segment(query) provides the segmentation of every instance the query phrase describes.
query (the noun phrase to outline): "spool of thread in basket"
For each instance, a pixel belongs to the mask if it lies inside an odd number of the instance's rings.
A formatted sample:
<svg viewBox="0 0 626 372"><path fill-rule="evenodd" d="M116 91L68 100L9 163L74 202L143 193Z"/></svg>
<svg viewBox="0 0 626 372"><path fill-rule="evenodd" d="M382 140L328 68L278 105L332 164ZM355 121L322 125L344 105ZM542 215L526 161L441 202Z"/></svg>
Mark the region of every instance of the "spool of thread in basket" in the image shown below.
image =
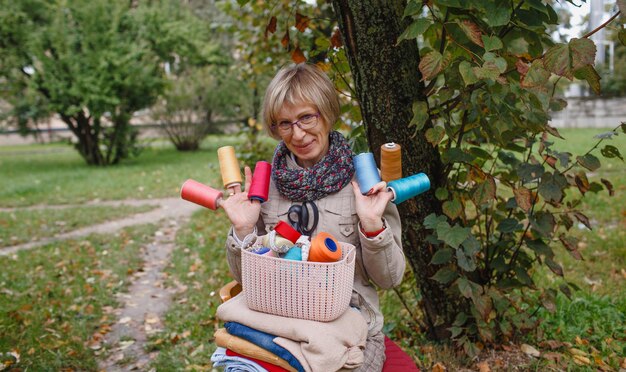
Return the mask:
<svg viewBox="0 0 626 372"><path fill-rule="evenodd" d="M373 153L368 152L366 153L362 153L354 157L354 163L357 180L361 193L365 195L378 183L382 181L376 165Z"/></svg>
<svg viewBox="0 0 626 372"><path fill-rule="evenodd" d="M223 195L222 192L217 190L191 179L187 179L182 185L180 194L182 199L186 200L213 210L216 210L219 206L219 202Z"/></svg>
<svg viewBox="0 0 626 372"><path fill-rule="evenodd" d="M270 234L263 236L262 243L265 246L277 252L284 252L289 251L287 250L295 244L287 239L277 234Z"/></svg>
<svg viewBox="0 0 626 372"><path fill-rule="evenodd" d="M242 183L242 179L238 163L233 146L224 146L217 149L217 151L224 188L227 189L234 186L238 184L241 185Z"/></svg>
<svg viewBox="0 0 626 372"><path fill-rule="evenodd" d="M326 232L321 232L312 239L308 259L308 261L319 262L334 262L340 260L342 254L341 247L336 239L330 234Z"/></svg>
<svg viewBox="0 0 626 372"><path fill-rule="evenodd" d="M302 251L300 247L295 246L291 248L287 252L283 257L284 259L298 261L302 261Z"/></svg>
<svg viewBox="0 0 626 372"><path fill-rule="evenodd" d="M265 161L260 161L256 163L254 172L252 178L250 187L248 191L248 198L251 200L257 200L262 203L268 200L270 179L271 173L271 164Z"/></svg>
<svg viewBox="0 0 626 372"><path fill-rule="evenodd" d="M301 234L286 222L281 220L275 225L274 229L276 233L290 241L291 243L295 244L298 239L301 235Z"/></svg>
<svg viewBox="0 0 626 372"><path fill-rule="evenodd" d="M391 201L395 204L399 204L424 192L430 189L430 181L427 175L423 173L419 173L412 176L389 182L388 186L388 190L392 192L394 196Z"/></svg>
<svg viewBox="0 0 626 372"><path fill-rule="evenodd" d="M381 145L381 176L382 180L388 183L393 180L400 179L402 178L402 176L401 145L392 142Z"/></svg>

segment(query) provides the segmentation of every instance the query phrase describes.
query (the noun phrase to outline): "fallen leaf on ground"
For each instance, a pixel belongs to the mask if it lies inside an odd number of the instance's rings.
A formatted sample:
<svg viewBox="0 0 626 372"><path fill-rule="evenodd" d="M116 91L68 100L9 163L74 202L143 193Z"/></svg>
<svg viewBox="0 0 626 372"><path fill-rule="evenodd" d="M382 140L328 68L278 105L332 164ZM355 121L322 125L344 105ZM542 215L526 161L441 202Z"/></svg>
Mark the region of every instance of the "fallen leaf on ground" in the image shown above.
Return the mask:
<svg viewBox="0 0 626 372"><path fill-rule="evenodd" d="M548 359L546 360L552 361L558 364L561 360L563 358L563 354L554 352L547 352L543 354L543 358Z"/></svg>
<svg viewBox="0 0 626 372"><path fill-rule="evenodd" d="M570 348L569 351L572 355L585 356L587 356L587 354L586 352L579 349L574 348Z"/></svg>
<svg viewBox="0 0 626 372"><path fill-rule="evenodd" d="M433 367L431 371L434 372L443 372L447 371L447 368L441 362L437 362Z"/></svg>
<svg viewBox="0 0 626 372"><path fill-rule="evenodd" d="M527 344L522 344L520 348L522 350L521 351L530 356L537 357L538 357L542 354L535 348Z"/></svg>
<svg viewBox="0 0 626 372"><path fill-rule="evenodd" d="M573 360L576 364L581 365L590 365L591 362L590 359L584 356L578 355L574 355L573 358Z"/></svg>
<svg viewBox="0 0 626 372"><path fill-rule="evenodd" d="M151 324L155 324L160 322L160 319L157 314L151 313L147 313L145 317L145 322Z"/></svg>
<svg viewBox="0 0 626 372"><path fill-rule="evenodd" d="M479 372L491 372L491 370L489 364L485 361L478 363L477 366L479 370Z"/></svg>
<svg viewBox="0 0 626 372"><path fill-rule="evenodd" d="M124 317L119 320L120 325L121 324L125 324L128 323L133 319L130 317Z"/></svg>

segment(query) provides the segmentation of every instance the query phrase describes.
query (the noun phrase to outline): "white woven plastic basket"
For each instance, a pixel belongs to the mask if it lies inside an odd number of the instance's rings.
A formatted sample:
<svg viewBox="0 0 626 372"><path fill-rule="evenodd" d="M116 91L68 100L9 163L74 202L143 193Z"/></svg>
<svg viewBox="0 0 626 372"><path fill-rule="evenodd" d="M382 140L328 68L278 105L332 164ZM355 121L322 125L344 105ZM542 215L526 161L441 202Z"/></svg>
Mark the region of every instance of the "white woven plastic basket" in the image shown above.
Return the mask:
<svg viewBox="0 0 626 372"><path fill-rule="evenodd" d="M356 250L352 244L340 242L342 250L342 259L336 262L328 263L295 261L260 255L246 251L242 251L242 284L248 306L252 310L288 317L327 322L338 318L348 307L350 300L353 286Z"/></svg>

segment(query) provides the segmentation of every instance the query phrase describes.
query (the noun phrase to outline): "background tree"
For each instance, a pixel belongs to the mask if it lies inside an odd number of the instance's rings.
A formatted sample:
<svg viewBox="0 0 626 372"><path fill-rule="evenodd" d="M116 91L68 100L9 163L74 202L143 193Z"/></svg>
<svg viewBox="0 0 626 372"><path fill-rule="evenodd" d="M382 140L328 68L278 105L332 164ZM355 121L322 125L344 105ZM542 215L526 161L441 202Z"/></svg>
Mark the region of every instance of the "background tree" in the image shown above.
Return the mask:
<svg viewBox="0 0 626 372"><path fill-rule="evenodd" d="M209 34L200 22L176 2L159 2L155 4L140 4L135 7L129 1L19 1L15 2L2 0L0 18L2 38L0 53L3 61L0 67L0 75L8 87L2 94L15 109L13 114L18 118L17 123L24 128L38 118L56 113L77 138L77 150L89 165L114 164L131 155L136 147L136 133L129 124L133 113L152 105L165 86L164 62L169 62L174 69L183 69L188 65L200 65L212 62L216 54L208 40Z"/></svg>
<svg viewBox="0 0 626 372"><path fill-rule="evenodd" d="M497 343L536 328L539 320L534 317L539 306L554 311L555 288L538 288L531 278L537 265L545 265L557 276L563 277L563 269L553 258L558 243L579 260L577 241L566 233L577 222L591 227L588 217L578 207L585 192L614 191L610 181L590 182L586 172L596 170L601 162L590 151L600 147L604 156L622 158L617 148L602 142L617 134L617 129L603 134L594 148L579 156L554 150L549 136L561 137L557 130L549 125L550 112L561 110L567 103L554 95L556 84L564 78L585 80L594 92L600 92L600 79L594 67L595 45L587 37L556 43L549 34L559 22L552 4L538 1L468 1L450 0L389 2L336 0L332 3L345 47L336 42L336 35L325 34L329 51L345 50L352 75L335 71L351 83L359 104L368 145L379 161L380 146L387 141L401 142L403 149L403 175L427 172L433 185L430 192L398 205L403 221L403 245L420 289L425 331L434 339L453 339L471 355L477 354L481 346ZM559 289L569 297L573 285L561 279ZM307 59L319 52L303 52ZM310 17L316 22L330 22Z"/></svg>

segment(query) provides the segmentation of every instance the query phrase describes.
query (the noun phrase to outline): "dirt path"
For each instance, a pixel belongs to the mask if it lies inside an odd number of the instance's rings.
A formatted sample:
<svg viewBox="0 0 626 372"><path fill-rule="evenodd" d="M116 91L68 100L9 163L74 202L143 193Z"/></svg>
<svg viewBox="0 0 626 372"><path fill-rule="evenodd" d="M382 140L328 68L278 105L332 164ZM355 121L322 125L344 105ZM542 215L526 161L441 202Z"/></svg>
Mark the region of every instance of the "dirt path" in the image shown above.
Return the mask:
<svg viewBox="0 0 626 372"><path fill-rule="evenodd" d="M23 250L33 249L57 241L86 236L93 233L104 234L112 234L125 227L141 224L155 223L160 226L155 235L153 241L142 247L143 267L132 275L128 291L117 296L121 307L112 311L117 320L112 329L106 336L103 344L97 353L103 359L99 361L99 368L104 371L126 371L133 370L146 371L150 361L158 354L147 352L145 347L150 335L161 330L163 325L161 320L169 307L174 290L164 287L164 270L169 262L171 253L175 247L175 239L178 229L188 220L192 213L202 208L179 198L112 201L93 201L82 205L108 205L112 206L127 205L135 206L146 205L158 205L158 208L148 212L136 214L128 217L83 228L38 241L0 249L0 256L10 255ZM33 206L22 209L69 208L71 205L57 206ZM19 208L3 208L4 211L16 210Z"/></svg>
<svg viewBox="0 0 626 372"><path fill-rule="evenodd" d="M159 207L151 211L137 214L124 218L90 226L36 241L8 247L0 249L0 256L4 256L13 254L19 251L36 248L57 241L86 236L93 233L104 234L113 233L125 227L141 224L156 223L165 218L176 219L190 215L201 207L178 198L166 198L164 199L130 200L98 202L90 202L82 205L107 205L111 206L128 205L132 206L149 205L159 205ZM74 207L76 205L64 205L62 206L36 206L24 208L32 210L36 209L57 208L55 209ZM6 211L16 210L18 208L5 208Z"/></svg>
<svg viewBox="0 0 626 372"><path fill-rule="evenodd" d="M119 294L118 299L122 307L113 311L118 320L111 332L106 335L104 353L106 359L100 361L99 366L102 371L120 371L135 370L144 371L152 359L157 356L157 352L148 353L145 348L150 335L161 331L163 327L162 318L169 307L174 290L163 287L163 271L169 262L171 253L175 246L175 238L179 225L185 218L177 220L173 219L164 223L155 235L155 240L143 249L144 268L133 275L131 279L132 283L127 292Z"/></svg>

